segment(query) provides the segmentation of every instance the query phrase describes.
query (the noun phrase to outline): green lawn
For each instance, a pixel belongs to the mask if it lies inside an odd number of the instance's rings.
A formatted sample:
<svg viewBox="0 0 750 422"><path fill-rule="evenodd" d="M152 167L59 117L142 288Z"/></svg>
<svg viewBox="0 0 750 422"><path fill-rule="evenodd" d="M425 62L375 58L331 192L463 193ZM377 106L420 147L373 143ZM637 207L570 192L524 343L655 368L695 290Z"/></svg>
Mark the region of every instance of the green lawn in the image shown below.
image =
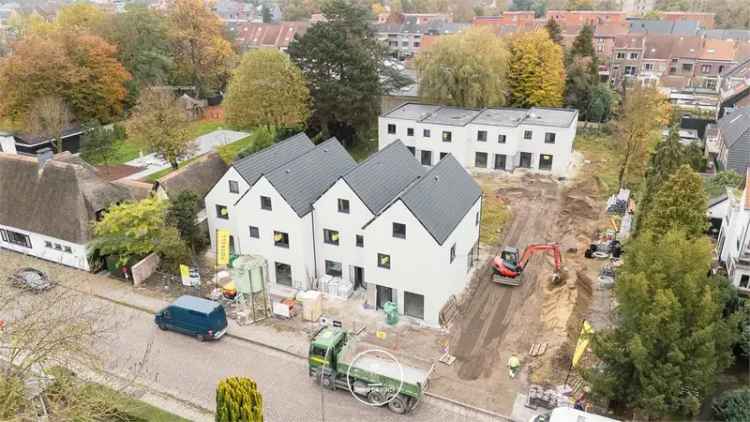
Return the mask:
<svg viewBox="0 0 750 422"><path fill-rule="evenodd" d="M226 124L221 121L210 120L212 121L200 120L197 121L191 122L188 125L188 130L192 137L192 138L196 138L200 136L214 131L221 128L226 128Z"/></svg>
<svg viewBox="0 0 750 422"><path fill-rule="evenodd" d="M246 137L229 144L220 146L218 149L218 153L227 164L231 164L236 158L240 152L250 147L252 143L252 136L250 135Z"/></svg>
<svg viewBox="0 0 750 422"><path fill-rule="evenodd" d="M133 421L156 422L186 422L190 420L178 416L136 399L124 393L116 391L105 386L99 385L91 385L97 390L96 395L107 400L105 401L118 409Z"/></svg>
<svg viewBox="0 0 750 422"><path fill-rule="evenodd" d="M599 133L592 131L579 131L574 142L574 150L582 153L585 160L590 161L581 172L581 177L591 177L598 183L601 188L602 196L606 197L618 191L618 164L616 158L617 154L615 148L614 141L610 135L603 133Z"/></svg>
<svg viewBox="0 0 750 422"><path fill-rule="evenodd" d="M171 167L168 167L150 175L142 180L152 183L174 171ZM197 159L202 156L196 156L184 161L178 163L178 168L182 168L190 164Z"/></svg>

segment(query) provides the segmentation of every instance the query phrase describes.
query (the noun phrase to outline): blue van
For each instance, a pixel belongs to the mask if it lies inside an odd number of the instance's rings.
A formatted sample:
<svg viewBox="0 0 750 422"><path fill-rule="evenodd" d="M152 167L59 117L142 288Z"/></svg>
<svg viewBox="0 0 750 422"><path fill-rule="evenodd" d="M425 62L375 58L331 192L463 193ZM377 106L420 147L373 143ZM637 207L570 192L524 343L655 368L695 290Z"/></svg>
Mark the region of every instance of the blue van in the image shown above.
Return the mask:
<svg viewBox="0 0 750 422"><path fill-rule="evenodd" d="M155 322L161 330L172 330L196 337L200 341L211 339L215 340L221 338L226 332L228 325L224 308L220 303L197 297L185 295L180 297L171 304L156 314Z"/></svg>

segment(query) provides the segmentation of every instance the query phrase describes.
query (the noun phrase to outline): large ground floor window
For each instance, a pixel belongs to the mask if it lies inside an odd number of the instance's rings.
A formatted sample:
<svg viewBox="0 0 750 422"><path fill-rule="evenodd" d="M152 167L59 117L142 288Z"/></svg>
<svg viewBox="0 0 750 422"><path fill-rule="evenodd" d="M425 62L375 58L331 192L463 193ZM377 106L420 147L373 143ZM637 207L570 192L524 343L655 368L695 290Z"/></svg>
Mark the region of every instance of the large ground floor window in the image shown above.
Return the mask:
<svg viewBox="0 0 750 422"><path fill-rule="evenodd" d="M342 263L338 262L326 260L325 263L325 273L333 277L342 278Z"/></svg>
<svg viewBox="0 0 750 422"><path fill-rule="evenodd" d="M543 170L550 171L552 167L553 157L552 155L544 154L540 154L539 163L539 170Z"/></svg>
<svg viewBox="0 0 750 422"><path fill-rule="evenodd" d="M28 235L24 234L5 229L0 229L0 237L3 241L20 246L27 248L32 248L32 244Z"/></svg>
<svg viewBox="0 0 750 422"><path fill-rule="evenodd" d="M424 296L419 294L412 293L404 290L404 313L409 316L420 319L424 319Z"/></svg>
<svg viewBox="0 0 750 422"><path fill-rule="evenodd" d="M532 156L532 154L528 152L521 152L520 155L520 160L519 167L524 168L531 168Z"/></svg>
<svg viewBox="0 0 750 422"><path fill-rule="evenodd" d="M287 286L292 287L292 278L291 265L279 262L276 262L275 265L276 283Z"/></svg>

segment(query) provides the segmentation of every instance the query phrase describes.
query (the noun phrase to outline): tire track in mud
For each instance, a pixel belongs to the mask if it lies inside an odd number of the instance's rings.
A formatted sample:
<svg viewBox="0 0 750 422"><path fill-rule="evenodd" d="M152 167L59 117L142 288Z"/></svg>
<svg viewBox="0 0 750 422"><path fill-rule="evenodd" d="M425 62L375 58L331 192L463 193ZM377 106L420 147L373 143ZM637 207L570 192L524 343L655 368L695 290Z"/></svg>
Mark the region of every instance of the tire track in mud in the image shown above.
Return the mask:
<svg viewBox="0 0 750 422"><path fill-rule="evenodd" d="M460 314L451 339L451 352L457 359L457 372L460 379L469 380L490 376L496 367L496 361L499 356L498 349L505 337L508 329L521 306L538 290L537 269L543 258L535 256L524 275L524 282L518 287L499 286L489 281L493 269L488 261L483 268L476 273L469 289L468 296L460 306ZM498 254L504 245L514 245L521 249L530 243L552 240L545 238L557 219L556 214L560 207L561 187L554 181L535 178L529 178L520 183L528 182L528 187L518 187L498 190L498 194L506 196L510 199L513 216L511 226L501 244L496 246L494 255Z"/></svg>

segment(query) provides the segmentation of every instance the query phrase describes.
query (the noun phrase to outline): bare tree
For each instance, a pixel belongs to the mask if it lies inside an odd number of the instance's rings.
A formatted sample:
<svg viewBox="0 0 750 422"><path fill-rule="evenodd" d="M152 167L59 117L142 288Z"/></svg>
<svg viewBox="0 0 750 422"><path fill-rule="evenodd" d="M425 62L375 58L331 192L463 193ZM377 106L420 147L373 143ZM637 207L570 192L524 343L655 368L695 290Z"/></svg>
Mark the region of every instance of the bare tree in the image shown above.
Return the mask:
<svg viewBox="0 0 750 422"><path fill-rule="evenodd" d="M62 153L63 146L62 139L65 129L69 127L72 121L72 114L69 108L63 99L58 96L45 96L39 98L33 102L27 118L27 128L34 136L42 136L46 138L53 138L56 151Z"/></svg>
<svg viewBox="0 0 750 422"><path fill-rule="evenodd" d="M117 376L118 382L110 382L111 376L104 369L103 347L113 338L119 325L102 316L115 314L114 310L87 296L60 286L46 292L38 293L18 288L0 279L0 420L34 420L42 407L55 420L121 420L116 401L118 394L130 388L142 371L150 349L150 344L142 356L136 357L137 363L106 361L107 366L124 364L130 368L127 380ZM104 389L89 381L94 381L117 386L113 389Z"/></svg>

